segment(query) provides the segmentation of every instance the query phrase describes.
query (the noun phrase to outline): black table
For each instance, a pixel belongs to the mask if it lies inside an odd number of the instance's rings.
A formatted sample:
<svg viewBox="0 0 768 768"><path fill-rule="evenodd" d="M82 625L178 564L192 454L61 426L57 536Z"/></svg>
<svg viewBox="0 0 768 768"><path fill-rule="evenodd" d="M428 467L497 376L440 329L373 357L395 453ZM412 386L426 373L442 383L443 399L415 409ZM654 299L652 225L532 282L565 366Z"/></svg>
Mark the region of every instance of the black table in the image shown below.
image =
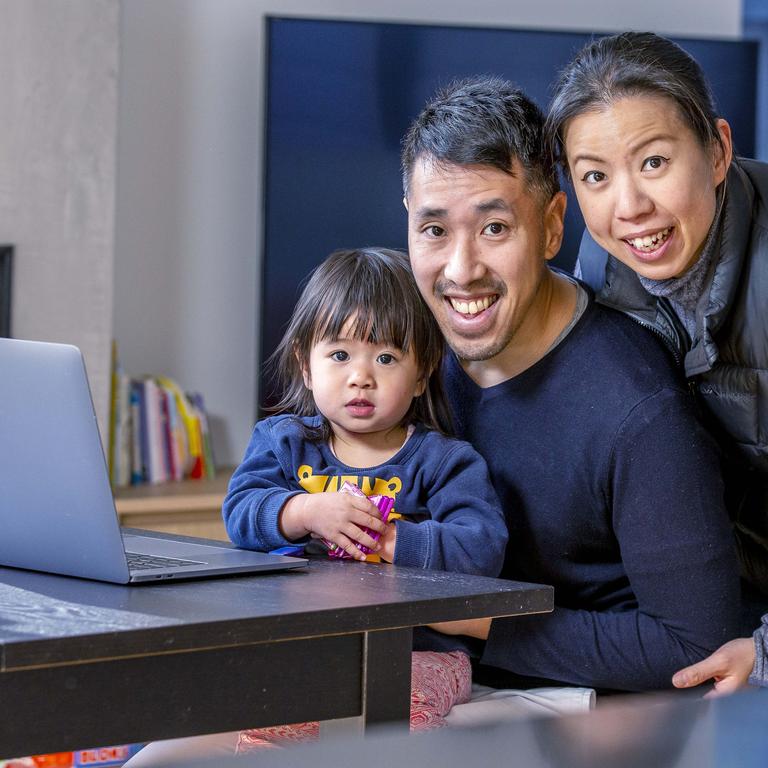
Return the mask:
<svg viewBox="0 0 768 768"><path fill-rule="evenodd" d="M316 559L305 569L279 573L127 587L10 569L0 569L0 757L159 739L283 723L362 716L366 725L409 721L411 628L426 623L466 618L547 612L553 609L552 587L392 566Z"/></svg>

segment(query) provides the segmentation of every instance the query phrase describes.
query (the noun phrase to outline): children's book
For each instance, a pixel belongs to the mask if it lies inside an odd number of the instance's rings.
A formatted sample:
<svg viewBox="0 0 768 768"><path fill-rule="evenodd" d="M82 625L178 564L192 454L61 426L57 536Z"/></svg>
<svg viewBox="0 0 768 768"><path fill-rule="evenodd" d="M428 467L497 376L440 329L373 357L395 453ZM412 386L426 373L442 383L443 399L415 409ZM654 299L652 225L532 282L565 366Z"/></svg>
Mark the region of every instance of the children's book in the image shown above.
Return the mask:
<svg viewBox="0 0 768 768"><path fill-rule="evenodd" d="M132 381L130 388L131 420L132 425L131 430L132 435L131 448L131 484L139 484L145 482L147 476L145 459L146 453L145 418L143 402L144 398L144 389L141 381Z"/></svg>
<svg viewBox="0 0 768 768"><path fill-rule="evenodd" d="M144 391L145 417L147 444L147 452L148 482L152 484L158 484L169 481L168 461L165 446L165 431L163 422L162 403L162 393L156 381L151 377L147 377L142 380Z"/></svg>

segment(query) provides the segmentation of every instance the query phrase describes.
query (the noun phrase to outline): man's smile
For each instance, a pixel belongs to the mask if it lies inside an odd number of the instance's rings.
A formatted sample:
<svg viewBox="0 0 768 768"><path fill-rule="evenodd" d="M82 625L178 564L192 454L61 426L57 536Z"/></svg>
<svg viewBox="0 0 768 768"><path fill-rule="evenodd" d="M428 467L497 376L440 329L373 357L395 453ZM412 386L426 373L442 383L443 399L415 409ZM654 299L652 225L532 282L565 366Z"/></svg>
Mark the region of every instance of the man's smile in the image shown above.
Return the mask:
<svg viewBox="0 0 768 768"><path fill-rule="evenodd" d="M486 296L470 298L461 298L449 296L446 297L453 309L460 314L470 316L474 316L487 309L498 300L499 294L486 295Z"/></svg>

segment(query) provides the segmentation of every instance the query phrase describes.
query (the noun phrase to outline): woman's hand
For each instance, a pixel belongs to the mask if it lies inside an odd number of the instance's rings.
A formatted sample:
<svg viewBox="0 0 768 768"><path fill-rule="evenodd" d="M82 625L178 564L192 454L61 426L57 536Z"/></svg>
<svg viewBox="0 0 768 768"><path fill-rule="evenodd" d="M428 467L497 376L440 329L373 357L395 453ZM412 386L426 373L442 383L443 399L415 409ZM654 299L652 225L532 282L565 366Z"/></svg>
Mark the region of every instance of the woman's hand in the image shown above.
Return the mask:
<svg viewBox="0 0 768 768"><path fill-rule="evenodd" d="M304 493L291 497L281 510L279 523L281 531L288 540L300 539L309 534L316 538L322 538L340 547L355 559L364 561L366 557L355 544L359 543L376 553L380 548L379 544L361 528L365 527L384 534L387 525L374 515L379 511L367 499L350 494L334 492L312 494Z"/></svg>
<svg viewBox="0 0 768 768"><path fill-rule="evenodd" d="M673 685L678 688L687 688L699 685L710 679L714 679L714 689L706 694L706 698L732 693L748 684L748 679L755 662L755 652L754 643L751 638L743 638L730 641L702 661L678 671L672 678Z"/></svg>
<svg viewBox="0 0 768 768"><path fill-rule="evenodd" d="M487 640L492 620L491 618L461 620L449 622L441 622L428 625L430 628L447 635L461 635Z"/></svg>

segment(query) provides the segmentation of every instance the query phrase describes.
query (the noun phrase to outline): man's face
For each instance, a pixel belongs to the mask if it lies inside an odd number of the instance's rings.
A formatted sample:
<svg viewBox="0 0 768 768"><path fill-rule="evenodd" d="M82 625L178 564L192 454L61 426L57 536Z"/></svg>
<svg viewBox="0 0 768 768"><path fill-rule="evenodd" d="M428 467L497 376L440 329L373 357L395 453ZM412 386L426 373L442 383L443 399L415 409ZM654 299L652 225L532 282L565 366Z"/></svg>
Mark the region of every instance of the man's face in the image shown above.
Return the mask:
<svg viewBox="0 0 768 768"><path fill-rule="evenodd" d="M537 296L547 260L556 254L560 244L564 206L562 192L543 205L542 195L530 186L519 163L515 159L512 175L487 165L467 166L435 163L422 157L413 166L407 199L410 261L418 286L449 344L460 358L469 361L490 360L504 351L522 329Z"/></svg>

